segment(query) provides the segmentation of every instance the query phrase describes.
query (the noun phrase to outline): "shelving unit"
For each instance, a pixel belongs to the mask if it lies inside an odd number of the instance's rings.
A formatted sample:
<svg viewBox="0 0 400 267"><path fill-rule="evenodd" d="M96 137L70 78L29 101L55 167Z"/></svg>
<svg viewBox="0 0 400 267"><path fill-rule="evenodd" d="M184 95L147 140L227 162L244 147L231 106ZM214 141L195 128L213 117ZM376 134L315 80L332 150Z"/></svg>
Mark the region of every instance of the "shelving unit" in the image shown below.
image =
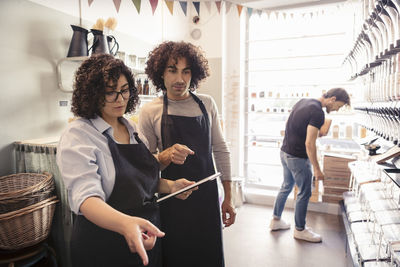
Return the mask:
<svg viewBox="0 0 400 267"><path fill-rule="evenodd" d="M341 204L341 213L346 232L347 240L347 251L350 255L353 261L353 266L368 266L368 264L379 263L379 266L399 266L400 262L398 259L400 239L400 188L398 184L393 182L399 177L392 177L390 173L399 173L399 169L387 169L387 167L378 165L370 161L356 161L349 164L352 174L352 180L351 191L343 193L344 200Z"/></svg>

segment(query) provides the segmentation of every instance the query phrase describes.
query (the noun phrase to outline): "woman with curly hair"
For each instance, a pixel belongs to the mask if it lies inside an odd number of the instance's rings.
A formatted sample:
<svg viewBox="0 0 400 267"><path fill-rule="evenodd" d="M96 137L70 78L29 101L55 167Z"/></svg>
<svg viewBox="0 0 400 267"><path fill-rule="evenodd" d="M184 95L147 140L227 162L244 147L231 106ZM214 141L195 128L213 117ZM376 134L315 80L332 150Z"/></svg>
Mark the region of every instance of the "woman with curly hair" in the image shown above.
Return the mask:
<svg viewBox="0 0 400 267"><path fill-rule="evenodd" d="M218 171L222 173L222 181L224 188L225 197L221 207L222 213L222 222L227 226L233 225L236 215L231 200L231 192L230 153L223 137L216 105L211 96L194 93L200 82L209 75L208 62L199 48L189 43L168 41L161 44L150 52L145 71L149 78L158 90L163 91L163 95L142 107L139 118L139 126L143 134L149 142L149 150L153 153L159 153L159 160L163 169L161 176L170 179L177 177L189 177L194 180L198 181L215 173L213 158L214 156ZM168 234L162 240L163 267L181 267L185 266L198 267L220 267L224 266L221 217L217 184L215 180L201 185L198 190L187 201L177 201L173 199L161 203L160 208L162 228Z"/></svg>
<svg viewBox="0 0 400 267"><path fill-rule="evenodd" d="M71 209L76 215L71 241L71 256L73 266L141 266L145 265L161 267L160 247L157 237L161 237L165 234L159 230L159 212L155 196L156 192L169 193L194 183L184 179L173 181L159 178L159 163L146 147L147 141L137 133L136 126L122 116L135 110L139 100L132 73L122 61L111 56L103 54L93 56L83 62L76 72L71 110L78 119L70 123L60 139L57 152L57 162L67 190ZM180 194L178 198L185 199L191 192Z"/></svg>

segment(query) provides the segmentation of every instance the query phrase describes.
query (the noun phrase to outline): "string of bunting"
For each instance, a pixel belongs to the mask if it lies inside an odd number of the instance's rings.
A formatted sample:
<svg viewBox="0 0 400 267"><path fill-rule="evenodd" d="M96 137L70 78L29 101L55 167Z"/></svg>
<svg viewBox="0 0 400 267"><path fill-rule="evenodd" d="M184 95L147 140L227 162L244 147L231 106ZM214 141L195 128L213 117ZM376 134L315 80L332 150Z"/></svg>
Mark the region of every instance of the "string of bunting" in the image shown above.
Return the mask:
<svg viewBox="0 0 400 267"><path fill-rule="evenodd" d="M239 4L235 4L237 9L238 15L240 17L242 13L244 7L247 13L250 18L254 13L260 16L265 13L269 19L271 14L274 13L277 18L281 15L285 19L287 18L288 14L284 12L273 11L265 9L256 9L244 6ZM217 9L219 14L221 14L222 3L224 4L225 10L225 14L228 14L230 11L233 3L228 1L201 1L205 5L208 12L211 13L212 3L214 3ZM171 15L175 14L174 13L174 3L178 2L185 16L187 16L188 5L187 1L164 0L165 3ZM159 0L148 0L151 6L152 14L154 14L158 6ZM139 15L141 11L141 6L142 0L131 0L137 11ZM200 16L200 1L191 1L198 15ZM119 12L122 0L112 0L116 10L118 14ZM302 16L308 15L312 18L314 14L313 12L303 13ZM95 0L88 0L89 8ZM290 12L290 18L293 18L294 14ZM317 10L316 15L319 15ZM324 10L321 11L323 15ZM340 8L339 6L336 7Z"/></svg>

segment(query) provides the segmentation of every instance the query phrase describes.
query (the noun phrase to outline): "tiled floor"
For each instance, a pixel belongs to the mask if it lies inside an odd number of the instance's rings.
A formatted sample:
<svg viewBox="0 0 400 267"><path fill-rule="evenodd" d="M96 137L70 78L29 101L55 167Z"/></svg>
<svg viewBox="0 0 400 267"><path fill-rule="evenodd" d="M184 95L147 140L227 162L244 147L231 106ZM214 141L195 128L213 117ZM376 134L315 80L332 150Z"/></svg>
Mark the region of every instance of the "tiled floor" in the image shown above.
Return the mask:
<svg viewBox="0 0 400 267"><path fill-rule="evenodd" d="M291 229L284 231L270 232L268 227L270 219L272 215L272 207L268 206L263 206L246 204L238 209L237 220L235 224L228 228L224 229L224 243L226 267L272 267L276 266L281 267L343 267L352 266L350 261L346 256L345 249L346 243L344 230L341 217L322 213L308 212L307 219L307 225L322 236L324 242L315 244L294 239L293 234L294 214L293 210L285 210L282 217L292 225Z"/></svg>

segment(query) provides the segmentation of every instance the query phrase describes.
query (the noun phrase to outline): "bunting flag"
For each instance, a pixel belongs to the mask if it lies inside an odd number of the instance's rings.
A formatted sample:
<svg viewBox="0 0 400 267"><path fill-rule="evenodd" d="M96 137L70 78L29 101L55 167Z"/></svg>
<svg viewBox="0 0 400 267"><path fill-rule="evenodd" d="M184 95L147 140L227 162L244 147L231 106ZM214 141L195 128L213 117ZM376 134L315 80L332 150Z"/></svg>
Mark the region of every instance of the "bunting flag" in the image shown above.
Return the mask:
<svg viewBox="0 0 400 267"><path fill-rule="evenodd" d="M230 2L225 2L226 12L226 14L229 13L232 3Z"/></svg>
<svg viewBox="0 0 400 267"><path fill-rule="evenodd" d="M154 14L158 4L158 0L150 0L151 8L152 6L152 12L154 16Z"/></svg>
<svg viewBox="0 0 400 267"><path fill-rule="evenodd" d="M139 14L140 14L141 2L141 0L132 0L133 3L138 13Z"/></svg>
<svg viewBox="0 0 400 267"><path fill-rule="evenodd" d="M219 13L220 13L221 7L221 1L216 1L215 3Z"/></svg>
<svg viewBox="0 0 400 267"><path fill-rule="evenodd" d="M115 7L117 11L118 14L120 8L121 2L121 0L113 0Z"/></svg>
<svg viewBox="0 0 400 267"><path fill-rule="evenodd" d="M284 11L283 16L283 18L286 19L287 15Z"/></svg>
<svg viewBox="0 0 400 267"><path fill-rule="evenodd" d="M217 9L219 14L221 14L222 1L203 1L209 13L211 14L212 2L215 2ZM254 11L261 17L263 10L259 9L254 9L246 6L247 12L249 17L251 17ZM168 8L169 12L173 15L173 8L175 0L164 0L164 1ZM158 0L149 0L152 10L152 14L154 15L158 5ZM187 1L178 1L185 16L187 16ZM141 5L141 0L131 0L137 11L140 15ZM232 6L232 2L224 1L225 9L225 14L229 13ZM116 9L117 13L119 13L120 8L122 0L113 0L114 5ZM200 1L192 2L197 13L200 17ZM244 6L236 4L237 9L239 17L240 17ZM289 14L277 12L274 12L277 19L281 14L285 19ZM94 0L88 0L89 8L93 4ZM271 11L265 10L268 18L270 18ZM311 17L320 15L317 10L317 14L309 13ZM293 13L290 13L291 18L293 18ZM322 9L321 14L325 13ZM307 14L302 13L303 17ZM340 8L339 4L336 8Z"/></svg>
<svg viewBox="0 0 400 267"><path fill-rule="evenodd" d="M186 17L187 15L187 2L182 1L178 2L180 3L182 10Z"/></svg>
<svg viewBox="0 0 400 267"><path fill-rule="evenodd" d="M169 12L170 10L171 15L173 15L173 8L174 2L170 0L165 0L165 4L167 5Z"/></svg>
<svg viewBox="0 0 400 267"><path fill-rule="evenodd" d="M193 4L196 10L198 15L200 15L200 2L193 2Z"/></svg>
<svg viewBox="0 0 400 267"><path fill-rule="evenodd" d="M253 10L253 8L249 8L248 6L247 10L249 18L251 17Z"/></svg>
<svg viewBox="0 0 400 267"><path fill-rule="evenodd" d="M208 1L203 3L205 4L207 9L210 14L211 12L211 1Z"/></svg>
<svg viewBox="0 0 400 267"><path fill-rule="evenodd" d="M236 5L237 7L239 17L240 17L243 6L239 5Z"/></svg>

